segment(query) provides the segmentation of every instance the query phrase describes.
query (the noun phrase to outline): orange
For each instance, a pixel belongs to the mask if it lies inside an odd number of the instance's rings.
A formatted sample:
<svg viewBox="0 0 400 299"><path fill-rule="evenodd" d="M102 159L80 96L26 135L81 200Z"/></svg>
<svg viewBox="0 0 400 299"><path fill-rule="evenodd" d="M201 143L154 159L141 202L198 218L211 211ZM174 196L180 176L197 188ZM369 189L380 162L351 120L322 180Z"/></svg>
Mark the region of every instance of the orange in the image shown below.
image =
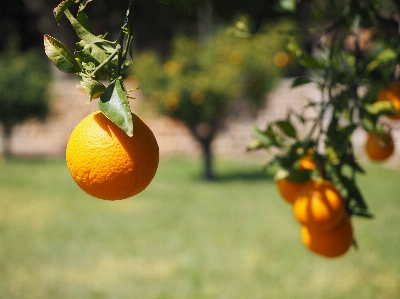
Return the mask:
<svg viewBox="0 0 400 299"><path fill-rule="evenodd" d="M384 135L377 133L374 134L369 132L367 140L364 147L366 153L369 158L374 161L382 161L388 158L393 154L394 150L394 143L390 133Z"/></svg>
<svg viewBox="0 0 400 299"><path fill-rule="evenodd" d="M393 82L388 86L380 90L377 96L377 101L390 101L397 112L397 114L393 115L386 115L388 118L396 120L400 119L400 82Z"/></svg>
<svg viewBox="0 0 400 299"><path fill-rule="evenodd" d="M302 156L299 161L299 165L301 170L314 170L316 168L316 164L314 160L311 157L307 156Z"/></svg>
<svg viewBox="0 0 400 299"><path fill-rule="evenodd" d="M304 186L306 182L302 182L296 183L298 182L293 182L286 178L277 181L277 187L280 194L284 200L291 204L293 204L295 200L300 189Z"/></svg>
<svg viewBox="0 0 400 299"><path fill-rule="evenodd" d="M347 252L353 242L353 230L351 222L349 216L346 215L338 225L332 229L327 231L322 231L314 230L306 226L302 226L301 231L301 237L303 244L313 252L321 255L327 257L331 258L340 256Z"/></svg>
<svg viewBox="0 0 400 299"><path fill-rule="evenodd" d="M303 188L301 188L293 205L293 210L295 218L303 225L316 230L328 230L336 226L343 218L345 214L345 209L344 202L340 194L334 185L329 180L324 180L314 181L312 180L307 182Z"/></svg>
<svg viewBox="0 0 400 299"><path fill-rule="evenodd" d="M90 195L104 200L118 200L127 198L137 194L142 191L150 184L158 168L159 156L159 150L157 142L151 130L140 118L132 113L134 133L132 137L128 136L101 112L94 112L83 119L74 129L69 139L66 150L66 157L67 165L72 177L81 189Z"/></svg>
<svg viewBox="0 0 400 299"><path fill-rule="evenodd" d="M314 151L312 148L308 148L306 151L306 153L300 158L299 162L299 166L301 170L312 170L316 169L316 163L314 159Z"/></svg>

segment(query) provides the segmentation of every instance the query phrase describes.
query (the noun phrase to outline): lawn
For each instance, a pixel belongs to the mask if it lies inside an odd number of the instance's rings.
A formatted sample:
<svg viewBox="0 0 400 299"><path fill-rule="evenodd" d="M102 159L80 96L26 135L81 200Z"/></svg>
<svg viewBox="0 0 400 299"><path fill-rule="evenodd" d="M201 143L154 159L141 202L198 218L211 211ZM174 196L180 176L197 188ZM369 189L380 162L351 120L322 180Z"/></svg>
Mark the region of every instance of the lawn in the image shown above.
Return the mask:
<svg viewBox="0 0 400 299"><path fill-rule="evenodd" d="M353 219L359 250L352 249L344 256L337 259L325 259L311 253L301 244L298 225L293 218L290 206L280 199L272 181L260 172L261 163L246 161L220 160L216 167L221 177L217 182L207 183L198 179L200 165L196 159L166 159L161 161L159 170L152 184L142 193L133 198L115 202L102 201L84 194L71 179L63 160L43 160L37 161L15 160L0 167L0 298L9 299L104 299L173 299L216 298L220 299L303 298L385 298L400 298L400 198L399 171L371 165L367 167L368 174L359 179L365 197L376 217L372 220Z"/></svg>

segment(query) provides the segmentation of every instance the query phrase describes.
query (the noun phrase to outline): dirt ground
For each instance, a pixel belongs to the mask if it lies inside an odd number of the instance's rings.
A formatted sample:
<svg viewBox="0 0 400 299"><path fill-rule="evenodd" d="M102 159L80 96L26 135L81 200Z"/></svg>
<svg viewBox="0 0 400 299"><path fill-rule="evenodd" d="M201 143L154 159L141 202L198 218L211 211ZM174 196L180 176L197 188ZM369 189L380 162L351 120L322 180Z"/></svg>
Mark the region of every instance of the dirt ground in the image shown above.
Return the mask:
<svg viewBox="0 0 400 299"><path fill-rule="evenodd" d="M70 134L75 126L80 120L93 111L99 110L96 103L86 104L86 96L75 87L78 81L72 80L55 81L50 89L52 113L45 122L41 123L35 120L31 120L15 128L11 144L12 150L15 155L39 157L44 156L56 157L65 155L65 148ZM263 152L246 153L246 146L251 140L251 127L255 123L261 127L265 126L268 121L285 117L287 109L299 110L310 99L316 100L320 98L319 92L314 85L310 84L292 89L290 87L291 79L285 79L267 96L265 108L260 111L257 118L244 120L231 120L226 127L217 137L213 144L216 155L262 158L267 156ZM158 141L161 156L182 155L200 155L199 148L187 131L181 124L166 117L162 117L145 108L144 99L140 96L140 92L136 91L134 95L137 99L130 102L132 110L139 115L149 126L153 131ZM354 136L354 142L356 150L360 158L364 160L364 154L362 150L362 146L366 137L364 132L358 131ZM385 163L400 166L400 130L395 130L394 135L397 147L397 153ZM394 125L399 129L399 123Z"/></svg>

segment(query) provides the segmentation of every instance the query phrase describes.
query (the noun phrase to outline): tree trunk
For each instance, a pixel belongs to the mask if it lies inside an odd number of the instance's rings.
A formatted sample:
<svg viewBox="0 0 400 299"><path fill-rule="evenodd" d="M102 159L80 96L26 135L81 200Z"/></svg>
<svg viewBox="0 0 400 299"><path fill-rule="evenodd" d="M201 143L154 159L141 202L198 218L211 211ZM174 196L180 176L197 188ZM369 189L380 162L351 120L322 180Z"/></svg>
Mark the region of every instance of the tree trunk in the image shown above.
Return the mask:
<svg viewBox="0 0 400 299"><path fill-rule="evenodd" d="M11 140L12 130L12 126L4 125L3 128L4 129L3 136L3 147L2 152L6 160L10 158L12 154L11 153Z"/></svg>
<svg viewBox="0 0 400 299"><path fill-rule="evenodd" d="M189 129L191 133L194 138L199 144L201 148L202 152L203 166L203 179L210 181L215 179L214 171L213 166L213 154L211 145L213 140L216 133L216 125L206 125L206 130L199 129L199 126L192 126L186 123L185 124Z"/></svg>
<svg viewBox="0 0 400 299"><path fill-rule="evenodd" d="M213 169L213 155L211 147L212 140L206 140L202 139L204 140L199 141L201 145L202 149L203 161L203 179L208 180L206 181L211 181L215 179L215 177Z"/></svg>

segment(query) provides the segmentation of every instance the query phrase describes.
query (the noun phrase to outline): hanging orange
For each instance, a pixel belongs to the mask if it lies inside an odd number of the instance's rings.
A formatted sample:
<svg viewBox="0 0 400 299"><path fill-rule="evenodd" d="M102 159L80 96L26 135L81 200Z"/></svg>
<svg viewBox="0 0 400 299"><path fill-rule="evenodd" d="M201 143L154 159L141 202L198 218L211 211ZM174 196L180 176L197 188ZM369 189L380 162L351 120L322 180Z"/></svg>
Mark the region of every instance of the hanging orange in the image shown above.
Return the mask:
<svg viewBox="0 0 400 299"><path fill-rule="evenodd" d="M376 161L382 161L387 159L393 154L394 150L394 144L393 139L389 133L384 135L376 133L369 133L364 148L367 155L371 160Z"/></svg>
<svg viewBox="0 0 400 299"><path fill-rule="evenodd" d="M304 156L300 158L299 162L299 166L301 170L312 170L316 169L316 162L311 158L313 157L308 156Z"/></svg>
<svg viewBox="0 0 400 299"><path fill-rule="evenodd" d="M136 115L132 113L134 133L132 137L128 136L101 112L94 112L83 119L74 129L69 139L66 150L66 157L67 165L72 177L81 189L90 195L104 200L121 200L137 194L142 191L149 185L156 173L159 161L159 148L156 140L150 128Z"/></svg>
<svg viewBox="0 0 400 299"><path fill-rule="evenodd" d="M326 257L332 258L340 256L347 252L351 246L353 242L353 230L351 222L349 216L346 215L338 225L330 230L326 231L322 231L314 230L306 226L302 226L301 231L301 237L303 244L313 252Z"/></svg>
<svg viewBox="0 0 400 299"><path fill-rule="evenodd" d="M277 181L277 187L280 194L285 201L291 204L293 204L295 200L300 189L304 186L306 182L293 182L286 178Z"/></svg>
<svg viewBox="0 0 400 299"><path fill-rule="evenodd" d="M344 202L340 194L334 185L334 184L327 180L320 180L316 181L310 180L302 189L301 187L293 206L294 217L303 225L316 230L328 230L336 226L342 219L346 215Z"/></svg>

